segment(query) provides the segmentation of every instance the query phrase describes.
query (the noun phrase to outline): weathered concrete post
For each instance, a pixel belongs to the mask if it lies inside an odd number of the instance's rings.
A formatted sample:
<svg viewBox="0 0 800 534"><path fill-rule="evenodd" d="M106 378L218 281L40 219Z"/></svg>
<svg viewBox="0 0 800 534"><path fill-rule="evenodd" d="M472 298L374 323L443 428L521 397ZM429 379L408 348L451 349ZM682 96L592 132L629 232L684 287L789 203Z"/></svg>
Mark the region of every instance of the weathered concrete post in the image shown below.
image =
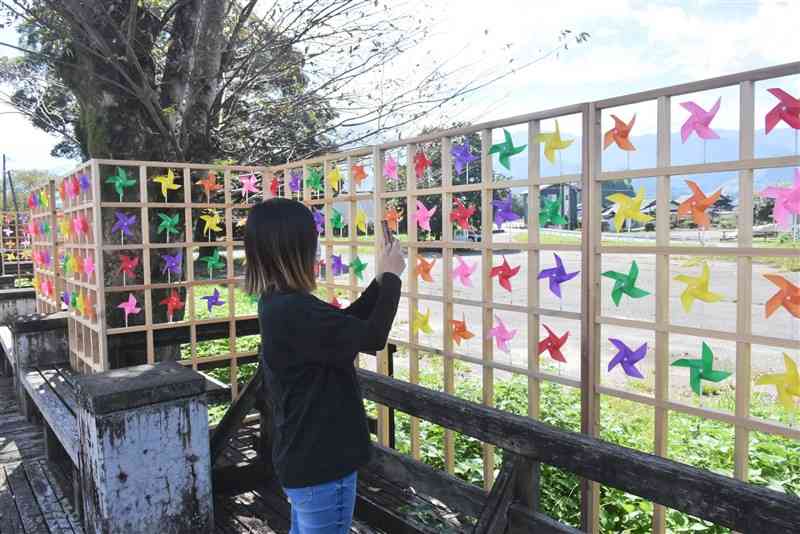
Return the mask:
<svg viewBox="0 0 800 534"><path fill-rule="evenodd" d="M34 313L36 310L35 289L31 288L0 288L0 324L9 324L21 316Z"/></svg>
<svg viewBox="0 0 800 534"><path fill-rule="evenodd" d="M79 409L80 467L85 531L92 534L209 533L213 532L213 512L207 407L205 396L205 381L202 375L173 362L125 368L78 378L77 385Z"/></svg>

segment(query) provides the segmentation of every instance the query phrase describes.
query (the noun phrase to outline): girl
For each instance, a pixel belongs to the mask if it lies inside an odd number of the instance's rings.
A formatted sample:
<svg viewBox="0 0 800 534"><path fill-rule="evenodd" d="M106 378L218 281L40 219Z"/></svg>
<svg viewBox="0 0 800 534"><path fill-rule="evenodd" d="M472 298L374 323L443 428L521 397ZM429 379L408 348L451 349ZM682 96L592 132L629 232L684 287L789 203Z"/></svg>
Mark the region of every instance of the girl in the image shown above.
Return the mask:
<svg viewBox="0 0 800 534"><path fill-rule="evenodd" d="M292 506L291 534L332 534L349 532L355 503L357 469L368 461L371 445L361 392L354 368L354 360L359 352L374 352L384 348L397 309L405 260L396 240L384 246L380 272L359 298L346 309L340 310L310 294L316 288L314 268L318 255L318 235L312 214L302 203L275 197L255 207L248 216L245 235L246 283L249 292L260 295L261 363L264 371L266 392L271 401L273 415L272 458L278 478Z"/></svg>

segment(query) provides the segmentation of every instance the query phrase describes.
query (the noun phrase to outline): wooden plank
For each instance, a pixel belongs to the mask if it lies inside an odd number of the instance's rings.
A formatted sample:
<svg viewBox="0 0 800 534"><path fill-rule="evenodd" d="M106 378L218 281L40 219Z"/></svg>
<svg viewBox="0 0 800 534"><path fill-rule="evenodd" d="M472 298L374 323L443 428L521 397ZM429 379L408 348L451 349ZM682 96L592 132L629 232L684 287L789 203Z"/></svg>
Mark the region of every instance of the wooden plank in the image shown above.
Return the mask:
<svg viewBox="0 0 800 534"><path fill-rule="evenodd" d="M584 532L564 524L542 513L532 512L521 505L516 503L512 503L509 508L508 515L508 534L527 534L533 532L537 534L581 534Z"/></svg>
<svg viewBox="0 0 800 534"><path fill-rule="evenodd" d="M474 529L474 534L497 534L505 532L507 525L507 516L508 508L512 501L514 494L514 481L517 462L514 455L506 453L500 471L489 495L484 508Z"/></svg>
<svg viewBox="0 0 800 534"><path fill-rule="evenodd" d="M43 417L58 438L74 465L78 465L78 435L77 420L74 414L70 411L62 400L55 394L42 376L38 371L30 371L23 376L24 387L35 403Z"/></svg>
<svg viewBox="0 0 800 534"><path fill-rule="evenodd" d="M39 372L53 391L73 414L77 414L78 405L77 400L77 396L74 389L74 385L67 381L58 369L50 368L39 368Z"/></svg>
<svg viewBox="0 0 800 534"><path fill-rule="evenodd" d="M28 483L22 464L13 469L7 468L7 479L14 497L24 530L25 534L49 534L45 519L32 491Z"/></svg>
<svg viewBox="0 0 800 534"><path fill-rule="evenodd" d="M41 465L37 462L26 463L24 467L31 489L42 512L44 520L51 534L75 534L68 516L61 505L49 481L42 470Z"/></svg>
<svg viewBox="0 0 800 534"><path fill-rule="evenodd" d="M65 512L72 528L77 533L83 533L80 517L80 511L75 509L74 505L81 506L80 499L72 500L70 495L65 494L65 491L70 491L74 490L72 481L68 480L58 465L56 465L46 460L40 460L39 463L44 474L48 480L58 501L61 505Z"/></svg>
<svg viewBox="0 0 800 534"><path fill-rule="evenodd" d="M263 369L259 363L258 369L246 386L237 400L233 403L211 435L210 446L210 450L212 465L216 465L217 460L224 449L228 441L236 432L240 427L245 417L254 407L260 390L263 386Z"/></svg>
<svg viewBox="0 0 800 534"><path fill-rule="evenodd" d="M2 465L0 465L0 533L5 534L14 534L23 532L23 526L9 485L6 476L6 471Z"/></svg>
<svg viewBox="0 0 800 534"><path fill-rule="evenodd" d="M362 391L367 399L382 403L442 426L510 451L572 472L581 477L608 485L724 526L745 532L796 533L796 512L800 499L762 487L758 487L708 471L609 443L581 434L560 430L537 421L459 399L432 390L387 378L365 370L358 370Z"/></svg>

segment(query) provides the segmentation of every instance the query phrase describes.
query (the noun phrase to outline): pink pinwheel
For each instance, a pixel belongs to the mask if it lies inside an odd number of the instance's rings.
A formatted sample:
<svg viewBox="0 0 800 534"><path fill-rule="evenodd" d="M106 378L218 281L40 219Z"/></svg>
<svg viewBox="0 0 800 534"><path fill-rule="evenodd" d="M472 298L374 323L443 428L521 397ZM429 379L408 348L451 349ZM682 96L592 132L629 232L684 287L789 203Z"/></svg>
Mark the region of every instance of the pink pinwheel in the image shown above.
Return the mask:
<svg viewBox="0 0 800 534"><path fill-rule="evenodd" d="M776 125L782 120L793 129L800 130L800 99L795 98L780 88L772 88L767 90L780 101L765 115L765 134L769 134Z"/></svg>
<svg viewBox="0 0 800 534"><path fill-rule="evenodd" d="M53 282L49 280L46 279L41 282L41 290L44 295L50 298L53 294L54 288Z"/></svg>
<svg viewBox="0 0 800 534"><path fill-rule="evenodd" d="M646 356L647 350L647 343L642 344L639 348L633 350L622 341L614 338L608 338L618 351L617 353L608 364L609 373L615 366L620 365L627 376L642 379L645 378L635 365Z"/></svg>
<svg viewBox="0 0 800 534"><path fill-rule="evenodd" d="M497 322L490 331L490 336L495 338L497 348L507 353L511 352L507 344L507 343L515 337L517 330L508 330L499 316L495 315L495 318Z"/></svg>
<svg viewBox="0 0 800 534"><path fill-rule="evenodd" d="M72 221L73 232L77 235L88 233L89 227L88 221L83 214L78 214Z"/></svg>
<svg viewBox="0 0 800 534"><path fill-rule="evenodd" d="M552 359L566 364L566 359L560 349L565 345L570 333L568 330L562 337L558 337L551 328L544 324L542 325L548 333L548 336L538 342L538 353L541 355L546 349Z"/></svg>
<svg viewBox="0 0 800 534"><path fill-rule="evenodd" d="M499 199L492 202L494 209L494 221L499 230L501 228L503 223L517 220L521 217L513 211L512 203L512 199L510 196L504 199Z"/></svg>
<svg viewBox="0 0 800 534"><path fill-rule="evenodd" d="M418 200L416 202L416 208L415 219L420 229L425 230L429 232L431 231L430 224L430 220L438 208L435 206L430 209L426 208L424 204Z"/></svg>
<svg viewBox="0 0 800 534"><path fill-rule="evenodd" d="M122 309L124 313L125 319L125 327L128 328L128 319L131 314L135 315L141 312L141 308L137 307L138 302L135 296L131 292L129 295L128 300L123 302L117 306L118 309Z"/></svg>
<svg viewBox="0 0 800 534"><path fill-rule="evenodd" d="M95 270L95 265L93 260L91 256L87 256L84 260L83 265L83 273L89 278Z"/></svg>
<svg viewBox="0 0 800 534"><path fill-rule="evenodd" d="M73 199L77 197L80 193L80 185L78 180L74 175L70 178L66 179L66 190L68 198Z"/></svg>
<svg viewBox="0 0 800 534"><path fill-rule="evenodd" d="M792 224L792 215L800 215L800 168L795 169L795 176L794 185L789 187L782 187L776 186L768 187L760 192L760 196L767 197L775 199L773 211L773 217L776 223L783 229L789 229Z"/></svg>
<svg viewBox="0 0 800 534"><path fill-rule="evenodd" d="M256 185L257 181L257 177L253 174L238 176L242 187L242 191L245 196L245 202L247 202L249 197L249 193L258 193Z"/></svg>
<svg viewBox="0 0 800 534"><path fill-rule="evenodd" d="M384 176L388 179L397 181L399 179L398 172L398 167L397 162L391 155L387 155L386 161L384 163Z"/></svg>
<svg viewBox="0 0 800 534"><path fill-rule="evenodd" d="M207 310L210 314L212 311L214 306L223 306L226 302L220 299L220 294L219 290L215 287L213 294L201 297L204 300L206 300Z"/></svg>
<svg viewBox="0 0 800 534"><path fill-rule="evenodd" d="M704 140L713 139L719 139L719 135L713 130L709 126L712 121L719 110L721 102L721 96L709 111L706 111L693 101L682 102L680 105L685 109L690 112L690 116L681 127L681 135L683 144L687 141L692 132L695 132L698 137Z"/></svg>
<svg viewBox="0 0 800 534"><path fill-rule="evenodd" d="M477 262L472 264L471 266L464 261L461 256L456 256L458 264L453 270L453 276L465 287L473 287L472 282L470 277L477 268Z"/></svg>
<svg viewBox="0 0 800 534"><path fill-rule="evenodd" d="M538 276L538 280L549 279L549 287L551 292L558 298L562 298L560 285L576 277L580 271L569 273L566 272L563 262L559 255L555 253L554 254L556 265L555 267L541 270Z"/></svg>

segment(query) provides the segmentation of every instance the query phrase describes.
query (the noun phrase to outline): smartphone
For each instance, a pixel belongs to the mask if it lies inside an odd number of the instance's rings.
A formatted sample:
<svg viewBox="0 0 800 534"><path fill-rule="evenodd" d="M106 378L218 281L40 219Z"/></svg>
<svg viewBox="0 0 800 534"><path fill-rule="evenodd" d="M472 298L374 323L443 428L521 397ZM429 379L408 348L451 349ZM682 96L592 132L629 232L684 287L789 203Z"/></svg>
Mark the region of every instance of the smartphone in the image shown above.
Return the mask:
<svg viewBox="0 0 800 534"><path fill-rule="evenodd" d="M381 220L383 232L384 240L384 244L388 246L392 243L393 237L389 228L387 220Z"/></svg>

